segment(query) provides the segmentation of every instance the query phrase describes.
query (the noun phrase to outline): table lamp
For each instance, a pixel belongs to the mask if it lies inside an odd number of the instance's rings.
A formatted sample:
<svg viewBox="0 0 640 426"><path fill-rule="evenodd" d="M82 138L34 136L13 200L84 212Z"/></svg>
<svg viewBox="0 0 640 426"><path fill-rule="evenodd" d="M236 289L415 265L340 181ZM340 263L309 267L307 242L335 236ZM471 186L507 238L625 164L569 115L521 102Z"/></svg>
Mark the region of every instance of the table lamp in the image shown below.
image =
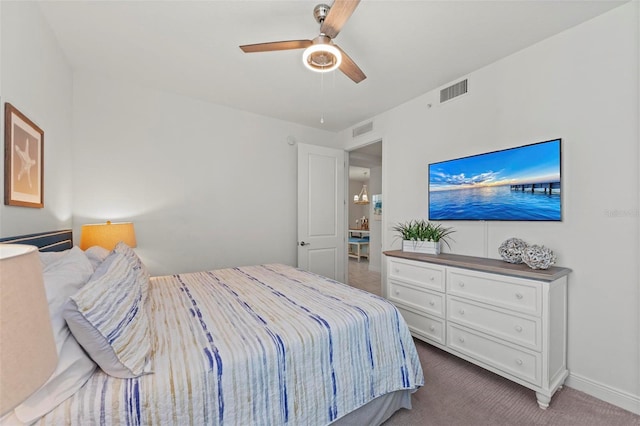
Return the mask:
<svg viewBox="0 0 640 426"><path fill-rule="evenodd" d="M50 319L50 315L44 286L42 268L36 247L27 245L13 244L0 244L0 417L9 412L26 399L44 384L56 368L58 358Z"/></svg>
<svg viewBox="0 0 640 426"><path fill-rule="evenodd" d="M108 221L104 224L92 224L82 225L81 234L80 249L85 250L96 245L100 246L108 250L113 250L118 242L123 242L134 249L137 245L133 222L113 223Z"/></svg>

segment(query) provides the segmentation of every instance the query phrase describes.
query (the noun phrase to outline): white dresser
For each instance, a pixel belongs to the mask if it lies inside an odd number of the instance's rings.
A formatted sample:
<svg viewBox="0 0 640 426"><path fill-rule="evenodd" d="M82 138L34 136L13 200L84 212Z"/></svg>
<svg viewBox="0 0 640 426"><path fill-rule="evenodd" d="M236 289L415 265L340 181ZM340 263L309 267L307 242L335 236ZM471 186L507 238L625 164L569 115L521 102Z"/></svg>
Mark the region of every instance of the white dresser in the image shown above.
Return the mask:
<svg viewBox="0 0 640 426"><path fill-rule="evenodd" d="M567 297L567 279L570 269L554 267L544 270L534 270L523 264L515 265L500 260L448 254L430 255L388 250L386 297L397 306L415 337L467 360L535 391L539 406L544 409L548 407L551 397L563 384L568 374L566 363Z"/></svg>

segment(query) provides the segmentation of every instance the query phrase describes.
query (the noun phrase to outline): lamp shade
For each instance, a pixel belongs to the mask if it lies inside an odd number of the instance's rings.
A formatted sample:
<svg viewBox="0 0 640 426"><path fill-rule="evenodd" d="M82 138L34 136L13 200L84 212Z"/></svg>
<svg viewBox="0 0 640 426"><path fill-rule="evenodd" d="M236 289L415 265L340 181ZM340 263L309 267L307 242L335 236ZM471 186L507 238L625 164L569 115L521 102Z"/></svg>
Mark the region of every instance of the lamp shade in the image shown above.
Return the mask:
<svg viewBox="0 0 640 426"><path fill-rule="evenodd" d="M137 245L133 222L115 223L108 222L101 224L91 224L83 225L81 231L81 237L80 248L83 250L95 245L100 246L108 250L113 250L118 242L123 242L133 249Z"/></svg>
<svg viewBox="0 0 640 426"><path fill-rule="evenodd" d="M25 400L43 384L55 370L58 359L44 286L42 268L36 247L16 244L0 244L0 416L5 414Z"/></svg>

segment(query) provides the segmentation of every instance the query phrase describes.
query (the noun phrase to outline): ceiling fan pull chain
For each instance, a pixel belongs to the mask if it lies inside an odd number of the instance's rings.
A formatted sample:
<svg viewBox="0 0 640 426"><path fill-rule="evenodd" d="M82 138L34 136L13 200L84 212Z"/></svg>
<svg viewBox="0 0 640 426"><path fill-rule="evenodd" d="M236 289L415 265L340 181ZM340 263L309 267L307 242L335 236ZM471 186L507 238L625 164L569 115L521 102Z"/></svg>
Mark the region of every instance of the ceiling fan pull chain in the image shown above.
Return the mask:
<svg viewBox="0 0 640 426"><path fill-rule="evenodd" d="M320 95L321 103L321 116L320 123L324 125L324 103L325 105L324 98L324 73L320 73L321 79L321 97Z"/></svg>

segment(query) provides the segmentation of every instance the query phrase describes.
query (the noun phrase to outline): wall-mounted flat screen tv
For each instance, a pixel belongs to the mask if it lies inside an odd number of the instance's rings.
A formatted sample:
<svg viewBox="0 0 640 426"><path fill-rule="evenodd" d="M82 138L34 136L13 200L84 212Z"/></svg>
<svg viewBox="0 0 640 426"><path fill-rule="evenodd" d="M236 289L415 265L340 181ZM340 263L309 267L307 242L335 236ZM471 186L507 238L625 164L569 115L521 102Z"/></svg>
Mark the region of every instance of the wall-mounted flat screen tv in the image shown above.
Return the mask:
<svg viewBox="0 0 640 426"><path fill-rule="evenodd" d="M429 164L429 220L475 220L498 221L562 221L561 201L561 138L548 141L441 162Z"/></svg>

